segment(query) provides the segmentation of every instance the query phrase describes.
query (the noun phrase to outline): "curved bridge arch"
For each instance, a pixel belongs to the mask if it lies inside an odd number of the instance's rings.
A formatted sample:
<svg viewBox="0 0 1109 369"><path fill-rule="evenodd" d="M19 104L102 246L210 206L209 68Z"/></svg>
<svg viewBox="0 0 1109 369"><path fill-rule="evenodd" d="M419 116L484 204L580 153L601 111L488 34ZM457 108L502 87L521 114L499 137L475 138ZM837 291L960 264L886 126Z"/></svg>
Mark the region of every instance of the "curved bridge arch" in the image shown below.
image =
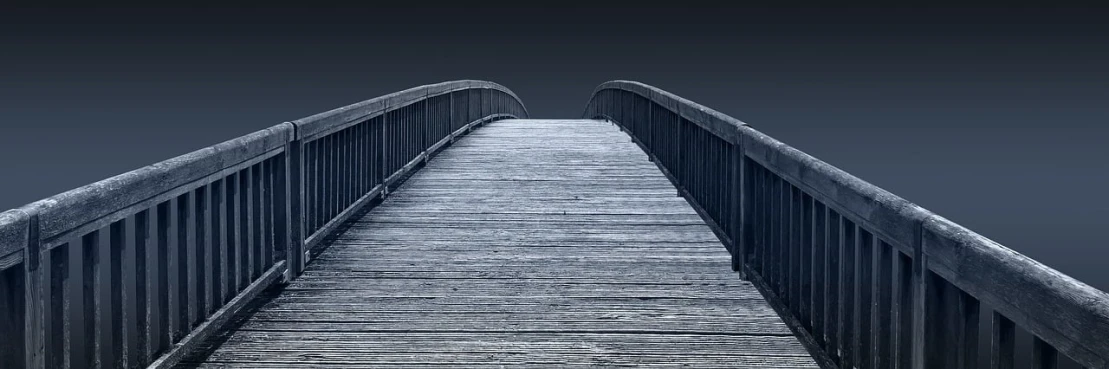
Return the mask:
<svg viewBox="0 0 1109 369"><path fill-rule="evenodd" d="M458 287L477 297L548 299L540 303L482 311L481 319L443 321L468 351L434 352L440 359L553 363L561 355L579 355L572 364L658 363L677 357L692 365L897 368L977 367L979 353L990 352L994 368L1029 361L1037 368L1053 368L1061 355L1089 368L1109 368L1109 296L770 137L736 119L660 89L634 81L610 81L595 88L582 117L607 119L629 135L640 151L612 126L595 120L528 120L527 108L511 90L492 82L465 80L416 87L278 125L45 199L0 214L0 337L22 337L0 345L0 362L26 367L171 367L217 332L268 288L296 290L314 284L387 294L413 286L430 287L450 298ZM415 234L418 239L390 248L331 250L372 260L390 252L392 270L364 272L386 287L363 286L342 273L359 273L348 263L333 271L305 271L308 261L351 229L388 238ZM405 252L442 252L440 276L428 279ZM405 312L380 311L407 333L424 310L413 305ZM338 357L299 356L286 352L287 364L358 364ZM1032 352L1016 352L1017 326L1033 334ZM405 221L379 222L362 210L377 206ZM468 332L492 339L499 351L485 356L487 342L463 339ZM520 250L508 238L558 247ZM459 137L491 122L498 122L465 142L453 145ZM518 342L522 333L563 341ZM582 321L551 307L574 309L590 317ZM415 173L441 152L438 169ZM375 303L379 296L345 302L366 308ZM346 324L361 317L320 313ZM669 273L639 270L647 262ZM412 187L391 194L412 175ZM425 281L457 279L452 287ZM445 309L444 317L472 313ZM727 265L750 283L733 279ZM264 312L272 320L288 311ZM442 340L433 329L423 339ZM554 260L576 268L568 274ZM521 329L521 324L537 324L541 330ZM465 236L453 244L444 234ZM729 253L717 259L720 243ZM669 356L654 355L663 346Z"/></svg>

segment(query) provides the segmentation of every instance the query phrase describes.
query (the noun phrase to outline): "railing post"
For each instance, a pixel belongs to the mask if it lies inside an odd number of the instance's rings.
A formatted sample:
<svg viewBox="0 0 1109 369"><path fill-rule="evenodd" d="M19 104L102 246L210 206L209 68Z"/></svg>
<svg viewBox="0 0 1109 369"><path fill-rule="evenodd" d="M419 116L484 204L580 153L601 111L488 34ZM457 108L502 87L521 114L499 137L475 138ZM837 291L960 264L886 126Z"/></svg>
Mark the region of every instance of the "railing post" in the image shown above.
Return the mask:
<svg viewBox="0 0 1109 369"><path fill-rule="evenodd" d="M649 97L645 96L644 97L647 103L646 106L646 117L644 133L646 140L641 140L644 144L650 160L654 162L654 156L653 151L655 147L653 133L653 108L655 104Z"/></svg>
<svg viewBox="0 0 1109 369"><path fill-rule="evenodd" d="M449 111L448 110L447 126L448 126L446 134L450 138L448 142L453 144L454 140L453 132L454 133L455 116L454 109L454 99L455 91L447 92L448 99Z"/></svg>
<svg viewBox="0 0 1109 369"><path fill-rule="evenodd" d="M682 191L684 187L685 180L683 172L685 156L682 148L685 135L684 123L680 113L676 112L677 118L677 134L676 145L677 159L675 163L676 167L671 172L675 179L675 186L677 189L677 196L681 197L683 196Z"/></svg>
<svg viewBox="0 0 1109 369"><path fill-rule="evenodd" d="M47 284L44 278L44 271L41 267L41 256L43 251L41 246L39 220L37 215L31 214L28 220L27 241L24 250L25 296L25 325L24 338L26 355L25 360L25 368L45 368L45 340L44 335L45 331L44 322L45 307L43 290Z"/></svg>
<svg viewBox="0 0 1109 369"><path fill-rule="evenodd" d="M431 122L430 97L429 92L425 89L425 96L423 102L424 106L423 123L421 150L424 155L423 161L426 165L429 156L428 149L430 147L429 136L429 131L432 126Z"/></svg>
<svg viewBox="0 0 1109 369"><path fill-rule="evenodd" d="M742 136L739 136L732 146L731 164L732 172L731 202L732 226L731 242L731 264L732 270L738 272L741 279L747 280L747 276L744 267L746 263L746 222L748 221L747 206L748 201L746 183L746 163Z"/></svg>
<svg viewBox="0 0 1109 369"><path fill-rule="evenodd" d="M388 137L389 131L388 131L390 119L390 111L387 110L382 112L382 118L381 141L379 147L380 153L378 170L382 188L380 196L383 201L387 197L389 190L388 184L386 181L390 174L386 168L390 164L389 155L390 152L388 143L391 141Z"/></svg>
<svg viewBox="0 0 1109 369"><path fill-rule="evenodd" d="M294 125L292 138L285 146L285 172L284 183L285 187L282 192L285 200L284 233L286 241L286 269L283 282L287 283L299 276L303 269L304 241L304 216L303 157L303 143Z"/></svg>
<svg viewBox="0 0 1109 369"><path fill-rule="evenodd" d="M922 251L922 237L923 227L921 223L915 227L914 236L914 253L912 267L913 302L912 307L912 354L911 369L927 369L928 362L925 357L927 353L927 309L931 302L927 301L931 296L935 286L930 286L927 276L927 262Z"/></svg>

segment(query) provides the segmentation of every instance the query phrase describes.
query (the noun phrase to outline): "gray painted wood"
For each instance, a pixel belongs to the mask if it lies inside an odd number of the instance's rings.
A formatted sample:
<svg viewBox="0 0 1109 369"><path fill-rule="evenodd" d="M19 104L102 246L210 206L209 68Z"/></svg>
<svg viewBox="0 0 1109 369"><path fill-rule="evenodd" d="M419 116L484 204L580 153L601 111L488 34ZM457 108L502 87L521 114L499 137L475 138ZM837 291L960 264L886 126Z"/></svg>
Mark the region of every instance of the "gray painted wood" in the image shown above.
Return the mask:
<svg viewBox="0 0 1109 369"><path fill-rule="evenodd" d="M753 286L731 271L728 251L641 150L613 125L596 121L507 120L495 122L459 140L432 160L375 209L352 222L302 274L245 320L225 341L209 340L205 351L182 362L185 367L376 367L396 365L466 366L538 366L687 365L705 367L817 368L816 363Z"/></svg>

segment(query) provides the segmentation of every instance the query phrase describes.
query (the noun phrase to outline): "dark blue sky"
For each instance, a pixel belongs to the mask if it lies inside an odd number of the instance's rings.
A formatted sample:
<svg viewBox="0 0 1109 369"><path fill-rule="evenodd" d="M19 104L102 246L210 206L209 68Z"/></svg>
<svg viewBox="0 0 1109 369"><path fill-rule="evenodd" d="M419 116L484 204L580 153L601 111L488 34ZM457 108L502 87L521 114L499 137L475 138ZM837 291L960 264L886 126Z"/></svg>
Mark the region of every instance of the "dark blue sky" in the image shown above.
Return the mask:
<svg viewBox="0 0 1109 369"><path fill-rule="evenodd" d="M1101 267L1109 257L1109 163L1109 127L1109 26L1104 21L1109 12L1098 8L1005 9L974 5L946 8L795 8L712 6L683 2L681 8L570 3L468 6L423 3L352 8L28 8L0 10L0 174L0 208L10 208L271 125L420 84L465 78L493 80L515 90L536 117L578 117L595 85L610 79L632 79L655 85L734 116L783 141L1104 290L1109 288L1109 274Z"/></svg>

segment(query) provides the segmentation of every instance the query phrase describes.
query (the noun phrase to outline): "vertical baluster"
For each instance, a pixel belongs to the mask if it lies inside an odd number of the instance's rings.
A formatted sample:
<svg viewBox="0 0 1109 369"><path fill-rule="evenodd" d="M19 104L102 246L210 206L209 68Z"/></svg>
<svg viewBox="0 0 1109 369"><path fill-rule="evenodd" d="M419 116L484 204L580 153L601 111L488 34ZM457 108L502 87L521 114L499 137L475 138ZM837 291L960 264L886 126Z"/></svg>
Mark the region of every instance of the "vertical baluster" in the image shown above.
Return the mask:
<svg viewBox="0 0 1109 369"><path fill-rule="evenodd" d="M827 234L826 221L827 211L824 204L810 197L811 203L811 223L813 227L811 237L812 243L810 283L812 287L811 294L811 310L812 328L811 332L816 341L826 352L830 351L827 344L825 324L826 320L825 315L826 308L825 303L826 289L825 274L826 232Z"/></svg>
<svg viewBox="0 0 1109 369"><path fill-rule="evenodd" d="M1014 364L1015 348L1015 324L1010 320L999 313L994 312L992 322L991 349L991 369L1011 369L1015 368Z"/></svg>
<svg viewBox="0 0 1109 369"><path fill-rule="evenodd" d="M872 345L871 341L872 335L872 304L874 244L874 238L872 234L861 227L856 227L857 240L855 258L855 269L856 281L854 289L855 297L855 359L858 367L869 369L872 363L871 351Z"/></svg>
<svg viewBox="0 0 1109 369"><path fill-rule="evenodd" d="M753 260L749 261L755 271L765 280L765 256L764 252L766 240L765 239L766 234L765 230L768 217L765 206L766 198L763 168L752 161L749 161L750 166L753 174L752 178L754 185L753 190L754 194L752 203L754 207L753 214L750 220L753 231L752 239L754 240L752 254Z"/></svg>
<svg viewBox="0 0 1109 369"><path fill-rule="evenodd" d="M65 243L50 249L46 254L49 259L44 261L48 266L46 279L49 285L48 290L48 302L47 306L49 310L44 321L46 329L45 340L45 362L49 368L58 368L65 367L68 360L66 353L69 329L66 317L70 308L66 294L72 281L70 277L70 264L69 254L70 244Z"/></svg>
<svg viewBox="0 0 1109 369"><path fill-rule="evenodd" d="M170 240L170 233L172 224L170 220L171 210L171 204L168 200L157 205L156 210L156 241L155 256L157 273L154 284L156 292L153 309L157 314L152 314L151 321L156 329L155 345L156 353L160 354L168 347L172 339L171 319L173 315L170 311L170 283L169 279L170 273L169 266Z"/></svg>
<svg viewBox="0 0 1109 369"><path fill-rule="evenodd" d="M324 223L324 214L327 210L324 194L325 194L325 184L327 179L325 145L325 138L320 138L315 141L315 149L313 155L315 166L314 181L314 204L309 208L304 210L315 213L315 219L313 227L305 235L306 238L316 232Z"/></svg>
<svg viewBox="0 0 1109 369"><path fill-rule="evenodd" d="M892 359L895 369L911 369L912 343L914 327L912 322L913 316L914 302L912 258L894 250L895 256L894 272L896 285L893 290L893 304L892 319L894 327L892 329L895 347L892 354Z"/></svg>
<svg viewBox="0 0 1109 369"><path fill-rule="evenodd" d="M289 184L301 184L302 182L289 176L286 167L291 163L292 145L300 146L300 141L294 141L287 144L284 152L272 159L271 186L272 190L272 206L269 212L272 213L273 257L269 260L273 263L287 259L287 251L291 244L292 232L291 228L293 223L292 218L288 213L289 198L293 196L300 198L299 187L295 190L289 191ZM294 268L287 262L286 270ZM303 217L296 217L302 221Z"/></svg>
<svg viewBox="0 0 1109 369"><path fill-rule="evenodd" d="M320 150L321 156L319 160L320 170L320 178L319 182L320 188L318 189L319 203L318 225L312 230L315 231L327 223L332 206L330 199L330 188L333 178L331 175L332 158L330 140L330 136L325 136L320 138Z"/></svg>
<svg viewBox="0 0 1109 369"><path fill-rule="evenodd" d="M945 360L948 356L955 357L946 350L946 339L945 334L948 330L944 315L944 311L948 304L944 291L946 282L942 278L927 270L925 262L920 274L921 282L923 310L921 319L923 324L914 321L914 327L923 327L922 344L920 362L915 368L928 368L946 366Z"/></svg>
<svg viewBox="0 0 1109 369"><path fill-rule="evenodd" d="M207 225L210 218L208 203L208 185L199 187L195 192L194 205L195 215L194 219L195 237L195 246L194 273L196 282L195 303L195 315L190 327L195 327L208 318L209 298L208 275L211 269L209 254L210 236Z"/></svg>
<svg viewBox="0 0 1109 369"><path fill-rule="evenodd" d="M264 195L262 200L263 204L262 212L264 221L263 228L264 239L263 241L262 270L268 270L274 263L274 250L276 243L274 229L275 219L274 202L275 204L274 183L274 168L276 161L275 157L266 160L263 165L262 188Z"/></svg>
<svg viewBox="0 0 1109 369"><path fill-rule="evenodd" d="M190 229L190 207L192 202L189 193L185 193L177 197L176 208L176 230L175 257L173 261L173 266L176 277L174 283L175 294L172 300L174 319L172 341L177 343L189 330L190 315L189 308L189 297L191 284L189 280L189 250L193 244Z"/></svg>
<svg viewBox="0 0 1109 369"><path fill-rule="evenodd" d="M381 176L382 172L384 143L382 138L384 119L384 113L370 120L369 127L369 134L367 147L369 152L370 180L370 188L372 189L381 183Z"/></svg>
<svg viewBox="0 0 1109 369"><path fill-rule="evenodd" d="M806 330L812 332L811 306L812 286L811 280L812 276L812 236L813 232L812 215L812 197L798 190L800 202L798 206L800 218L799 235L800 239L798 252L799 284L798 298L799 314L799 319Z"/></svg>
<svg viewBox="0 0 1109 369"><path fill-rule="evenodd" d="M761 265L760 272L762 278L769 284L773 282L772 278L773 248L774 211L775 201L772 184L773 182L768 170L760 166L759 170L760 174L760 205L761 207L759 219L761 231L760 232L760 248L759 252Z"/></svg>
<svg viewBox="0 0 1109 369"><path fill-rule="evenodd" d="M264 190L262 184L262 180L265 175L262 162L252 165L251 180L252 197L251 204L251 225L253 241L252 244L252 264L251 282L262 275L266 262L263 258L263 251L267 246L268 243L263 243L264 239L264 229L263 220L267 215L262 212L263 206Z"/></svg>
<svg viewBox="0 0 1109 369"><path fill-rule="evenodd" d="M1036 336L1033 336L1031 358L1032 369L1054 369L1058 367L1058 354L1056 349L1046 342Z"/></svg>
<svg viewBox="0 0 1109 369"><path fill-rule="evenodd" d="M24 268L17 264L7 269L0 268L0 337L5 337L3 342L0 346L0 363L9 363L4 365L17 365L25 364L26 346L25 323L25 279ZM28 262L26 256L22 263Z"/></svg>
<svg viewBox="0 0 1109 369"><path fill-rule="evenodd" d="M345 129L335 133L337 144L336 150L337 160L337 188L336 192L337 198L337 206L332 218L343 211L346 207L348 203L348 158L347 152L348 144L347 130Z"/></svg>
<svg viewBox="0 0 1109 369"><path fill-rule="evenodd" d="M253 189L251 185L253 174L253 167L247 167L240 170L238 178L239 193L238 194L238 229L239 233L238 256L239 261L238 278L239 287L236 292L244 290L252 281L251 275L253 231L252 227L253 211L251 204Z"/></svg>
<svg viewBox="0 0 1109 369"><path fill-rule="evenodd" d="M134 367L143 367L152 360L156 344L156 333L152 319L155 315L153 309L155 305L154 282L154 271L151 267L152 263L152 251L154 246L150 239L150 228L152 224L149 210L142 210L135 215L133 237L135 260L134 276L135 280L135 304L137 333L136 338L136 346L138 350Z"/></svg>
<svg viewBox="0 0 1109 369"><path fill-rule="evenodd" d="M92 265L85 265L91 273L85 276L92 280L86 280L86 286L92 286L91 291L85 290L86 296L87 324L91 323L91 330L86 331L87 340L79 343L88 347L89 362L99 367L109 367L114 365L112 328L113 322L111 300L111 294L115 286L111 284L111 239L105 244L103 237L110 234L110 232L95 231L85 236L86 248L84 258Z"/></svg>
<svg viewBox="0 0 1109 369"><path fill-rule="evenodd" d="M779 271L781 268L781 244L782 246L781 232L782 224L781 219L784 208L782 205L781 181L778 177L768 170L768 177L771 179L770 184L770 195L771 203L768 205L771 211L769 221L771 226L768 245L768 252L770 260L768 262L769 268L768 279L771 288L775 293L780 295L779 287L781 282Z"/></svg>
<svg viewBox="0 0 1109 369"><path fill-rule="evenodd" d="M383 185L385 177L386 155L387 145L385 135L385 124L388 113L382 115L375 125L374 137L375 149L373 150L375 157L374 161L375 169L375 180L374 182L376 186L382 186L382 199L384 199L385 190Z"/></svg>
<svg viewBox="0 0 1109 369"><path fill-rule="evenodd" d="M353 171L355 202L359 199L366 193L365 182L364 154L365 136L365 131L366 123L362 122L354 126L354 130Z"/></svg>
<svg viewBox="0 0 1109 369"><path fill-rule="evenodd" d="M873 281L873 296L874 302L872 327L874 334L872 340L873 346L874 368L888 368L892 366L891 357L892 348L897 344L893 341L891 316L893 311L892 296L892 288L894 283L893 268L893 247L875 237L875 251L876 255L872 269L876 275Z"/></svg>
<svg viewBox="0 0 1109 369"><path fill-rule="evenodd" d="M841 277L840 255L842 254L841 247L841 219L838 213L829 206L826 206L825 229L825 276L824 280L825 296L825 315L826 319L825 328L828 351L837 360L842 358L842 341L840 333L841 315L843 301L840 295ZM842 364L842 360L837 362Z"/></svg>
<svg viewBox="0 0 1109 369"><path fill-rule="evenodd" d="M752 214L752 184L749 166L745 158L741 144L736 144L731 147L732 152L731 156L733 172L733 188L730 192L733 196L731 200L732 217L731 223L735 225L732 234L732 271L738 271L745 281L748 277L744 268L748 261L748 254L751 247L751 231L749 224ZM644 122L648 125L650 121L648 117ZM647 111L650 112L651 105L647 105ZM649 124L644 130L649 132Z"/></svg>
<svg viewBox="0 0 1109 369"><path fill-rule="evenodd" d="M957 330L953 331L957 336L957 340L956 338L958 361L956 368L971 369L977 367L979 339L979 301L969 294L950 285L950 289L957 294L956 313L955 318L958 325Z"/></svg>
<svg viewBox="0 0 1109 369"><path fill-rule="evenodd" d="M210 315L222 307L225 301L227 286L226 239L225 216L226 218L224 180L218 179L212 182L210 191L211 267L210 271L211 279L211 303L208 313Z"/></svg>
<svg viewBox="0 0 1109 369"><path fill-rule="evenodd" d="M763 234L762 230L765 223L766 216L763 212L763 201L765 200L762 188L761 168L753 161L745 157L749 179L751 197L749 199L748 204L751 208L749 215L746 219L748 233L747 238L751 241L748 252L750 258L747 262L747 266L761 277L763 276L761 251L763 247Z"/></svg>
<svg viewBox="0 0 1109 369"><path fill-rule="evenodd" d="M95 321L98 314L95 296L99 288L96 284L96 277L99 267L99 259L100 244L98 231L94 231L82 237L82 246L71 249L70 259L79 262L76 272L80 279L80 283L70 283L72 290L70 294L73 299L70 305L71 310L69 316L74 325L71 329L69 345L70 355L70 364L75 367L82 367L91 368L96 366L96 348L93 342L97 339Z"/></svg>
<svg viewBox="0 0 1109 369"><path fill-rule="evenodd" d="M355 146L354 125L344 130L343 140L344 142L344 152L343 156L344 160L344 177L343 182L344 200L342 210L345 210L353 204L356 199L355 195L356 189L356 178L354 168L354 150Z"/></svg>
<svg viewBox="0 0 1109 369"><path fill-rule="evenodd" d="M965 336L962 330L962 302L960 297L961 291L944 279L941 293L945 302L939 309L941 317L937 322L942 322L943 332L939 334L940 345L945 352L943 363L944 368L962 368L963 354L962 349Z"/></svg>
<svg viewBox="0 0 1109 369"><path fill-rule="evenodd" d="M305 209L306 211L315 212L315 220L314 225L305 236L307 238L314 234L324 222L324 215L327 210L326 201L324 196L327 177L327 166L326 141L326 137L321 137L316 140L315 157L316 166L315 181L315 195L316 201L313 207Z"/></svg>
<svg viewBox="0 0 1109 369"><path fill-rule="evenodd" d="M782 209L777 220L780 225L778 229L778 270L777 279L779 282L778 295L784 301L787 308L792 306L793 302L790 298L790 281L791 253L792 244L791 236L791 219L792 205L791 186L789 182L780 176L776 176L778 181L779 193L779 203Z"/></svg>
<svg viewBox="0 0 1109 369"><path fill-rule="evenodd" d="M305 200L306 210L305 219L307 226L308 234L314 233L316 226L318 203L316 193L317 186L316 161L318 156L316 154L317 141L313 140L305 144L304 162L305 168Z"/></svg>
<svg viewBox="0 0 1109 369"><path fill-rule="evenodd" d="M857 363L854 350L856 339L855 328L855 293L854 288L855 284L856 228L854 224L844 216L840 216L841 233L840 246L840 291L839 295L841 300L840 323L841 355L845 366L852 367Z"/></svg>
<svg viewBox="0 0 1109 369"><path fill-rule="evenodd" d="M107 265L109 269L107 276L108 303L104 304L110 311L104 315L107 333L101 338L106 342L102 347L102 367L120 368L125 366L125 360L123 354L126 347L125 329L126 323L124 316L126 304L125 296L124 265L126 260L123 255L126 250L126 220L119 220L109 225L109 243Z"/></svg>
<svg viewBox="0 0 1109 369"><path fill-rule="evenodd" d="M239 234L237 221L240 209L237 205L238 173L230 173L224 181L225 196L223 200L224 210L224 219L223 232L225 236L224 246L225 254L224 274L225 284L224 294L221 306L231 300L239 292L238 266L240 262L238 234Z"/></svg>
<svg viewBox="0 0 1109 369"><path fill-rule="evenodd" d="M797 198L797 189L787 181L783 179L785 197L784 201L786 215L783 219L784 230L783 239L784 263L783 273L784 290L783 297L790 313L794 316L798 317L798 308L797 283L799 279L799 270L797 261L799 240L798 238L799 230L798 220L800 219L798 208L800 204Z"/></svg>
<svg viewBox="0 0 1109 369"><path fill-rule="evenodd" d="M339 142L335 133L328 136L328 176L327 185L325 189L325 194L327 201L328 212L326 214L323 224L326 224L332 220L338 212L339 204L339 190L340 186L339 171Z"/></svg>

